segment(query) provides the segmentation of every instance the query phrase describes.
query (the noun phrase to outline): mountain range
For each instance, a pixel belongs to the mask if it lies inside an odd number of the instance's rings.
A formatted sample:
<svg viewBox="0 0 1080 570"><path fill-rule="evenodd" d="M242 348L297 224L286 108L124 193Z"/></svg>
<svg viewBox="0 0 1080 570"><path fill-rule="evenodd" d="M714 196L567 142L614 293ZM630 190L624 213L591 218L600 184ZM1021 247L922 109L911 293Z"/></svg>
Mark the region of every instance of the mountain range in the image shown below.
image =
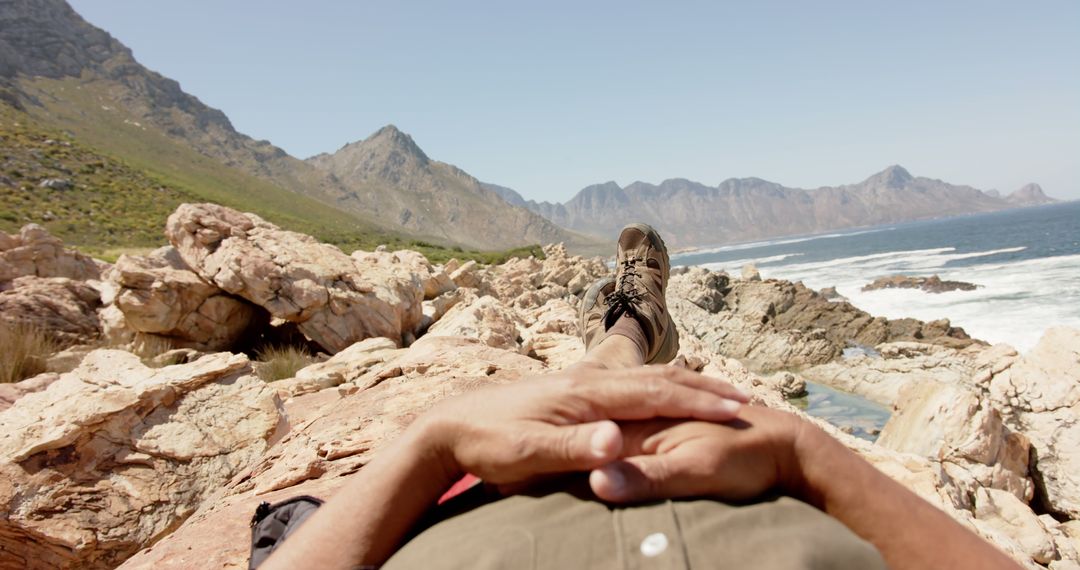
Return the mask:
<svg viewBox="0 0 1080 570"><path fill-rule="evenodd" d="M680 178L666 180L657 185L637 181L624 188L613 182L586 187L566 203L537 202L525 199L512 189L489 184L487 188L498 193L509 203L527 208L564 227L594 235L611 237L624 225L632 221L645 221L661 231L669 245L686 246L717 244L786 235L807 234L824 231L1052 203L1037 184L1029 184L1005 197L966 186L949 184L940 180L914 176L901 166L894 165L858 183L810 190L787 187L758 178L727 179L714 187Z"/></svg>
<svg viewBox="0 0 1080 570"><path fill-rule="evenodd" d="M223 112L206 105L171 80L139 64L128 47L79 16L64 0L0 0L0 103L6 123L18 128L0 133L7 157L0 175L0 229L10 230L27 221L39 221L64 238L97 236L119 241L159 222L138 219L162 214L168 200L206 200L257 213L278 224L344 246L368 246L390 242L488 250L561 241L580 252L603 252L618 228L630 221L645 221L658 227L673 245L711 244L1000 209L1049 201L1035 184L1007 196L911 175L896 165L859 183L808 190L789 188L757 178L729 179L713 187L683 179L671 179L655 185L638 181L623 188L613 182L586 187L565 204L529 201L507 187L483 183L457 167L429 158L410 136L391 125L335 151L302 160L265 140L256 140L237 131ZM71 191L38 190L48 176L66 176ZM66 154L41 145L59 137L79 151ZM109 178L108 172L122 172L130 187ZM131 211L132 205L156 203L158 208ZM118 201L115 196L140 192L140 198ZM64 219L83 214L86 220Z"/></svg>

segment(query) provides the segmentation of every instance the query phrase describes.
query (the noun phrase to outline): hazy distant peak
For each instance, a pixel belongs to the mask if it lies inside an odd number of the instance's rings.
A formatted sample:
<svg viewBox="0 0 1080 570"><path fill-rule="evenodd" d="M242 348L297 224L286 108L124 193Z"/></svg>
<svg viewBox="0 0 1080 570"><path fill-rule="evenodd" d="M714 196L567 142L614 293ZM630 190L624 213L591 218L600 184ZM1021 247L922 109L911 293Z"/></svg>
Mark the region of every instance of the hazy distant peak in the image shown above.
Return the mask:
<svg viewBox="0 0 1080 570"><path fill-rule="evenodd" d="M1047 196L1044 192L1039 184L1034 183L1030 183L1010 194L1005 199L1011 203L1025 205L1034 205L1051 203L1057 201Z"/></svg>
<svg viewBox="0 0 1080 570"><path fill-rule="evenodd" d="M527 207L527 202L518 192L510 188L490 183L480 182L480 186L485 189L495 193L505 201L513 205L523 207Z"/></svg>
<svg viewBox="0 0 1080 570"><path fill-rule="evenodd" d="M584 188L581 192L594 191L607 191L605 192L620 191L624 189L614 181L608 181L603 183L591 185Z"/></svg>
<svg viewBox="0 0 1080 570"><path fill-rule="evenodd" d="M915 179L906 169L899 165L891 165L882 171L868 178L865 183L876 185L880 185L892 188L902 188Z"/></svg>

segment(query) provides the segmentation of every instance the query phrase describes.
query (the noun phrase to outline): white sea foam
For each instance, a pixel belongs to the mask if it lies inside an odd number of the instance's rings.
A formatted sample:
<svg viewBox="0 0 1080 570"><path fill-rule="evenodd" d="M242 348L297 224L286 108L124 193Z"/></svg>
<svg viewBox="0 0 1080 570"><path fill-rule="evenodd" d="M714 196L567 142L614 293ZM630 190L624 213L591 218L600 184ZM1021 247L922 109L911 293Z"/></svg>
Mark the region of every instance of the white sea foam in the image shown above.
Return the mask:
<svg viewBox="0 0 1080 570"><path fill-rule="evenodd" d="M789 238L785 238L713 247L692 250L673 254L670 259L675 260L686 256L719 253L764 247L791 244L817 240L860 235L894 230L893 226L857 231Z"/></svg>
<svg viewBox="0 0 1080 570"><path fill-rule="evenodd" d="M731 272L737 271L747 264L761 265L783 261L790 258L805 255L801 253L790 253L758 258L746 258L728 261L704 264L701 266L711 270L719 270Z"/></svg>
<svg viewBox="0 0 1080 570"><path fill-rule="evenodd" d="M1013 248L956 254L954 247L890 252L818 262L783 264L761 269L763 276L800 281L815 289L833 286L857 306L873 314L892 318L913 317L922 320L949 318L954 325L963 327L972 336L995 343L1005 342L1023 351L1030 350L1049 326L1064 325L1080 328L1080 255L1047 257L1007 263L991 262L961 267L945 267L949 261L1018 252L1024 248ZM875 278L896 273L911 275L939 274L942 279L967 281L982 286L976 290L931 294L919 290L891 289L864 292L860 289Z"/></svg>

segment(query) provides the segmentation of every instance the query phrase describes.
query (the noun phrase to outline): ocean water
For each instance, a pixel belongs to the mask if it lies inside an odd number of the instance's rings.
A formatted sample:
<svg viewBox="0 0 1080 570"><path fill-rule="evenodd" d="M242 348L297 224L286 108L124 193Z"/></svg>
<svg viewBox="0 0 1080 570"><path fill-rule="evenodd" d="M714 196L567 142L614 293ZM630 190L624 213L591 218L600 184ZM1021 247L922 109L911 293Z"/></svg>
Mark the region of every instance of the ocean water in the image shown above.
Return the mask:
<svg viewBox="0 0 1080 570"><path fill-rule="evenodd" d="M744 263L755 263L763 277L800 281L815 290L833 286L856 306L872 314L891 318L912 317L925 321L946 318L976 338L995 343L1008 343L1022 352L1031 349L1050 325L1069 325L1080 329L1080 201L1060 204L806 236L701 249L671 256L673 265L700 265L738 275ZM981 286L976 290L932 294L917 290L894 289L863 292L861 288L876 278L896 274L919 276L939 275L942 279L965 281Z"/></svg>

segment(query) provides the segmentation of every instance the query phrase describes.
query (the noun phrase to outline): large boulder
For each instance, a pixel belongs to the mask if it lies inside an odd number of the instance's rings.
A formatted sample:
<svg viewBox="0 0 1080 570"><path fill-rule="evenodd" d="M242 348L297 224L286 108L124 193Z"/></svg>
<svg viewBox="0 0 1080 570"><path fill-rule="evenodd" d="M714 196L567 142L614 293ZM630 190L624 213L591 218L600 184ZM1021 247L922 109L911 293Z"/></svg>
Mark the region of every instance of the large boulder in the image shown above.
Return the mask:
<svg viewBox="0 0 1080 570"><path fill-rule="evenodd" d="M72 249L63 247L63 242L38 224L28 224L21 229L19 233L10 235L0 232L0 289L4 283L22 276L53 277L62 277L78 280L99 279L101 268L93 259Z"/></svg>
<svg viewBox="0 0 1080 570"><path fill-rule="evenodd" d="M838 354L838 347L817 330L778 329L769 320L771 314L775 314L770 301L760 297L730 295L729 280L705 269L692 268L672 278L668 288L668 306L682 337L695 338L702 341L714 352L739 359L756 372L770 372L782 369L796 369L831 360Z"/></svg>
<svg viewBox="0 0 1080 570"><path fill-rule="evenodd" d="M895 410L877 440L878 445L901 452L913 453L940 460L950 467L964 469L970 476L957 479L974 479L981 487L1010 492L1025 504L1032 499L1034 492L1033 482L1029 477L1029 440L1005 426L1000 413L980 394L961 383L945 384L925 379L905 385L894 406Z"/></svg>
<svg viewBox="0 0 1080 570"><path fill-rule="evenodd" d="M154 369L145 367L136 356L123 351L100 350L91 353L74 372L63 374L43 391L25 394L0 416L0 566L31 568L110 568L175 529L209 497L265 451L268 441L281 420L275 393L251 374L250 364L245 356L219 353L190 364Z"/></svg>
<svg viewBox="0 0 1080 570"><path fill-rule="evenodd" d="M1006 369L994 375L988 382L991 401L1003 411L1005 420L1011 428L1026 434L1036 451L1035 469L1039 495L1047 510L1080 520L1080 330L1056 326L1047 331L1036 347Z"/></svg>
<svg viewBox="0 0 1080 570"><path fill-rule="evenodd" d="M121 288L114 305L123 313L127 325L136 331L167 337L174 346L213 351L233 349L252 327L269 324L265 311L244 300L228 294L216 286L202 279L187 267L174 248L165 246L144 257L122 255L110 272Z"/></svg>
<svg viewBox="0 0 1080 570"><path fill-rule="evenodd" d="M513 311L493 297L485 295L470 303L457 303L430 328L424 338L442 336L475 338L489 346L513 350L517 350L519 346L518 318Z"/></svg>
<svg viewBox="0 0 1080 570"><path fill-rule="evenodd" d="M412 250L386 251L378 251L370 252L359 250L352 253L351 257L357 262L358 267L362 273L369 273L364 269L369 266L402 279L408 280L421 289L425 300L431 300L445 293L455 290L457 286L446 272L432 265L423 254Z"/></svg>
<svg viewBox="0 0 1080 570"><path fill-rule="evenodd" d="M425 292L413 282L378 264L359 262L330 245L320 243L310 236L283 230L254 215L211 204L182 204L167 220L166 234L187 265L203 278L231 294L242 297L266 309L273 317L297 323L301 332L331 353L335 353L362 339L373 337L388 337L400 344L411 340L421 319L421 302Z"/></svg>
<svg viewBox="0 0 1080 570"><path fill-rule="evenodd" d="M101 335L101 327L96 310L101 304L98 290L84 282L62 277L44 277L25 276L14 279L9 285L9 289L0 292L0 320L13 324L22 324L34 327L46 333L63 345L94 342Z"/></svg>

